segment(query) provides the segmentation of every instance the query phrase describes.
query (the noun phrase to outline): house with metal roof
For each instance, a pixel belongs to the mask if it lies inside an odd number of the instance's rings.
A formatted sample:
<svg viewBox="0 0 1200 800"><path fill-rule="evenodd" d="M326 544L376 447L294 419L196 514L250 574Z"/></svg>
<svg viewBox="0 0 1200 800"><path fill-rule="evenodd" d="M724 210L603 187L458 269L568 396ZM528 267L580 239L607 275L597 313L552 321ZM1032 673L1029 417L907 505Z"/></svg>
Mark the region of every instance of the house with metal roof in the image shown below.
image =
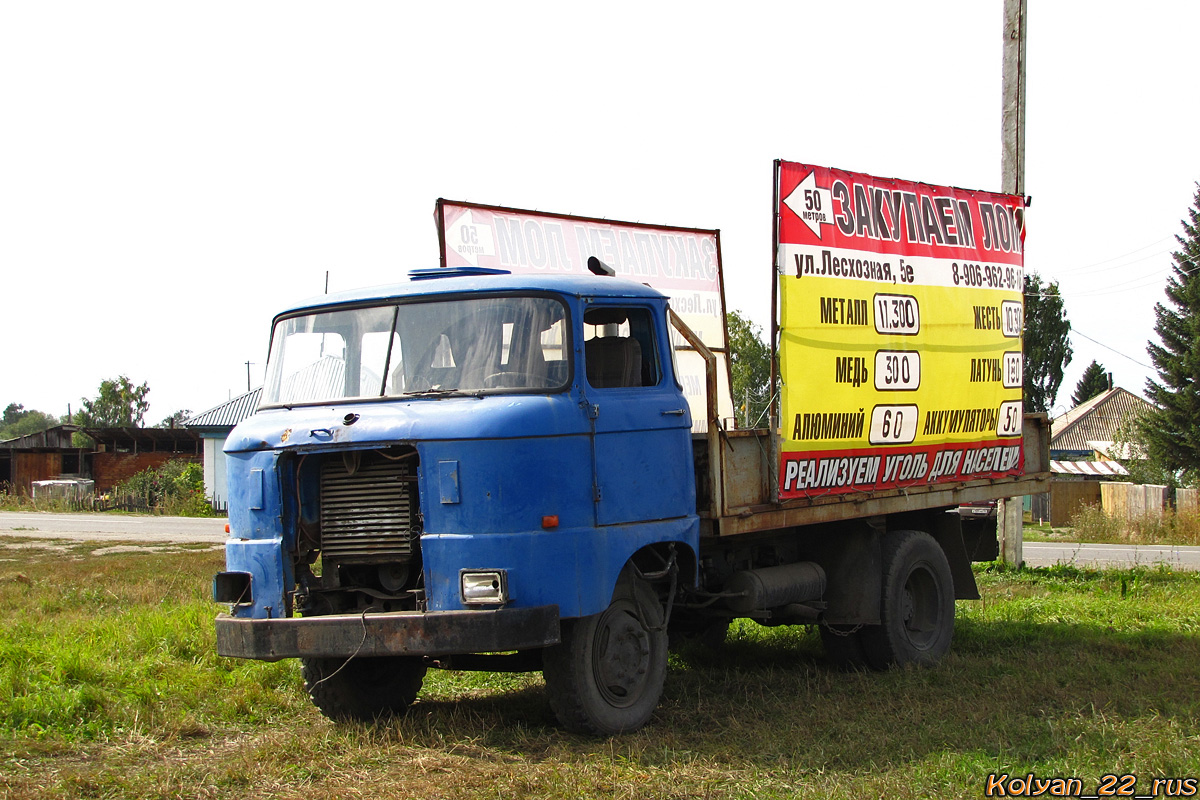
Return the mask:
<svg viewBox="0 0 1200 800"><path fill-rule="evenodd" d="M184 426L199 435L203 444L203 465L206 494L215 507L223 507L227 502L227 482L225 457L223 448L228 435L237 424L257 411L263 389L259 387L186 420Z"/></svg>
<svg viewBox="0 0 1200 800"><path fill-rule="evenodd" d="M1111 460L1107 453L1111 451L1109 447L1097 448L1096 443L1110 444L1119 438L1118 431L1126 420L1151 408L1150 402L1120 387L1114 387L1051 420L1050 456L1052 460L1064 461L1081 460Z"/></svg>
<svg viewBox="0 0 1200 800"><path fill-rule="evenodd" d="M1034 520L1048 520L1053 526L1066 526L1082 506L1102 504L1101 482L1127 480L1128 472L1119 461L1132 457L1128 444L1114 444L1120 437L1118 431L1127 420L1151 407L1147 401L1120 387L1114 387L1051 420L1050 466L1054 475L1049 492L1033 499L1031 509Z"/></svg>

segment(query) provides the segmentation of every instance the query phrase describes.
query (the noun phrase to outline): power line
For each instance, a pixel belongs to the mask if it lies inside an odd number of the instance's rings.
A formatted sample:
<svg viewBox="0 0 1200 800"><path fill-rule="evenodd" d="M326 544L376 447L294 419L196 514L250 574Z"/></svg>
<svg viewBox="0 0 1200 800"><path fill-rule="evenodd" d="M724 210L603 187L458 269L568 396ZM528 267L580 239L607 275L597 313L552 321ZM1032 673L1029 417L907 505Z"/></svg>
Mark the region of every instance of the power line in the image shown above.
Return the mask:
<svg viewBox="0 0 1200 800"><path fill-rule="evenodd" d="M1067 293L1060 293L1061 296L1077 298L1082 297L1093 297L1125 292L1131 289L1148 287L1162 282L1163 276L1169 270L1163 269L1125 281L1104 287Z"/></svg>
<svg viewBox="0 0 1200 800"><path fill-rule="evenodd" d="M1093 274L1101 273L1121 268L1128 268L1147 261L1157 260L1166 255L1174 256L1181 252L1186 253L1186 248L1182 250L1171 248L1160 250L1133 260L1119 263L1100 269L1091 269L1097 266L1120 260L1174 237L1163 237L1142 247L1115 257L1085 265L1063 269L1055 269L1052 283L1059 284L1061 276L1071 276L1090 269ZM1079 298L1102 296L1155 285L1162 280L1162 276L1183 265L1176 263L1114 284L1077 291L1063 292L1060 285L1059 297ZM1026 268L1027 273L1040 274L1037 269ZM1196 271L1184 268L1183 273L1190 275Z"/></svg>
<svg viewBox="0 0 1200 800"><path fill-rule="evenodd" d="M1200 265L1196 265L1189 259L1188 263L1194 264L1191 270L1184 268L1180 263L1119 283L1105 287L1079 291L1063 292L1060 287L1057 296L1061 298L1070 298L1093 297L1125 292L1134 289L1149 287L1162 282L1164 274L1169 278L1171 272L1177 269L1185 275L1193 275L1200 269ZM1049 295L1044 292L1038 293L1027 292L1024 296L1045 298L1053 295ZM1057 280L1050 282L1057 285Z"/></svg>
<svg viewBox="0 0 1200 800"><path fill-rule="evenodd" d="M1072 326L1071 334L1077 334L1097 345L1098 345L1129 360L1138 365L1153 370L1153 366L1144 363L1134 358L1088 336Z"/></svg>
<svg viewBox="0 0 1200 800"><path fill-rule="evenodd" d="M1099 261L1073 267L1069 267L1060 271L1060 274L1070 274L1087 270L1092 270L1092 268L1113 262L1147 249L1167 240L1175 238L1173 234L1158 239L1148 244L1123 254ZM1144 256L1127 263L1134 264L1167 253L1173 252L1172 248ZM1119 264L1105 269L1111 269L1121 266L1126 266L1127 264Z"/></svg>

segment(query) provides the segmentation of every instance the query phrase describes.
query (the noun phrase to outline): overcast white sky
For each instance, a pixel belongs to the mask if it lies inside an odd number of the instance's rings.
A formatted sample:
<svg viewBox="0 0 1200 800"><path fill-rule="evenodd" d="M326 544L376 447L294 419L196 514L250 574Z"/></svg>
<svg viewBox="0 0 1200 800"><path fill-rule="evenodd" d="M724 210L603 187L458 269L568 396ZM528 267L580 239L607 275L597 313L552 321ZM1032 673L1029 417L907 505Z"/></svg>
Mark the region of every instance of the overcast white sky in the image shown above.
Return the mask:
<svg viewBox="0 0 1200 800"><path fill-rule="evenodd" d="M61 415L119 373L151 385L149 425L184 407L198 413L246 390L246 360L255 386L261 382L271 315L294 301L330 290L397 281L411 268L437 266L437 239L432 215L436 197L721 231L727 302L767 328L769 317L772 161L776 158L973 189L1000 190L1001 0L827 3L489 2L423 3L155 2L0 3L0 338L4 348L0 400ZM1175 242L1200 176L1200 104L1196 103L1194 57L1200 2L1029 2L1027 163L1028 223L1026 267L1062 284L1076 351L1057 401L1064 408L1082 371L1094 357L1112 371L1117 384L1139 393L1151 372L1146 350Z"/></svg>

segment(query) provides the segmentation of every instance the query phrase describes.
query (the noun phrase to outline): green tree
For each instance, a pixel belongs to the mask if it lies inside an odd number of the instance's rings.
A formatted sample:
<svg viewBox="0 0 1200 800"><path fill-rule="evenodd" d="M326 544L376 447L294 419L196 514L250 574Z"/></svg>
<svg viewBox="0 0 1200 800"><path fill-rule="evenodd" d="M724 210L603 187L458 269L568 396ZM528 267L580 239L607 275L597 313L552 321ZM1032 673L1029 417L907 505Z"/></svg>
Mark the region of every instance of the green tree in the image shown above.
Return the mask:
<svg viewBox="0 0 1200 800"><path fill-rule="evenodd" d="M192 416L192 412L188 409L180 409L170 416L163 419L157 426L160 428L175 428L182 427L184 422Z"/></svg>
<svg viewBox="0 0 1200 800"><path fill-rule="evenodd" d="M0 441L40 432L46 430L59 424L59 419L53 415L36 410L26 410L22 404L11 403L5 408L0 424Z"/></svg>
<svg viewBox="0 0 1200 800"><path fill-rule="evenodd" d="M22 418L27 413L24 408L23 404L14 403L10 403L4 410L1 422L4 427L14 424Z"/></svg>
<svg viewBox="0 0 1200 800"><path fill-rule="evenodd" d="M146 398L150 390L146 382L136 387L126 376L122 375L114 380L105 380L101 382L97 396L90 400L82 398L83 407L75 416L76 423L86 427L140 427L149 404Z"/></svg>
<svg viewBox="0 0 1200 800"><path fill-rule="evenodd" d="M1165 288L1167 303L1157 303L1155 307L1155 331L1161 343L1148 342L1148 354L1158 374L1158 380L1147 379L1146 394L1154 408L1144 416L1142 426L1143 438L1150 460L1170 470L1200 471L1200 277L1196 274L1200 259L1200 183L1198 183L1188 221L1181 221L1185 234L1175 236L1181 248L1173 254L1174 263Z"/></svg>
<svg viewBox="0 0 1200 800"><path fill-rule="evenodd" d="M1085 370L1078 383L1072 396L1072 406L1078 406L1110 389L1108 374L1104 367L1094 359Z"/></svg>
<svg viewBox="0 0 1200 800"><path fill-rule="evenodd" d="M738 411L738 419L743 428L766 426L768 410L771 402L770 379L770 350L761 338L761 328L743 317L739 311L730 311L727 316L730 356L731 386L734 404Z"/></svg>
<svg viewBox="0 0 1200 800"><path fill-rule="evenodd" d="M1056 281L1043 284L1037 273L1028 273L1024 279L1024 411L1048 413L1053 408L1066 366L1071 362L1073 352L1069 339L1071 328Z"/></svg>
<svg viewBox="0 0 1200 800"><path fill-rule="evenodd" d="M1115 457L1128 473L1126 477L1116 477L1112 479L1140 484L1164 485L1176 488L1182 485L1181 478L1187 478L1184 474L1165 467L1160 462L1149 457L1145 433L1146 411L1136 408L1119 421L1113 435L1113 441Z"/></svg>

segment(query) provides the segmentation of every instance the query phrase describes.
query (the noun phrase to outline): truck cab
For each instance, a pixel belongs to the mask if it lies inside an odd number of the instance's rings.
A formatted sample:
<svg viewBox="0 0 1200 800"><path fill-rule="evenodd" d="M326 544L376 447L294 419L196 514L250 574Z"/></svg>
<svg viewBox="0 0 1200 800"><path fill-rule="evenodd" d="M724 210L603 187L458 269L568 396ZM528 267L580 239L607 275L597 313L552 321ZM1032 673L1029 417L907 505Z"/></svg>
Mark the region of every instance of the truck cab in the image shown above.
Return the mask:
<svg viewBox="0 0 1200 800"><path fill-rule="evenodd" d="M227 568L214 579L214 597L230 607L217 621L218 653L267 660L299 656L312 699L332 718L370 718L408 706L427 667L543 669L556 712L568 727L602 734L640 727L656 705L665 668L664 605L678 580L695 581L699 533L689 407L676 374L665 296L648 286L608 276L513 276L495 269L419 270L401 284L322 297L286 310L274 319L261 408L231 432L226 445L230 494Z"/></svg>

